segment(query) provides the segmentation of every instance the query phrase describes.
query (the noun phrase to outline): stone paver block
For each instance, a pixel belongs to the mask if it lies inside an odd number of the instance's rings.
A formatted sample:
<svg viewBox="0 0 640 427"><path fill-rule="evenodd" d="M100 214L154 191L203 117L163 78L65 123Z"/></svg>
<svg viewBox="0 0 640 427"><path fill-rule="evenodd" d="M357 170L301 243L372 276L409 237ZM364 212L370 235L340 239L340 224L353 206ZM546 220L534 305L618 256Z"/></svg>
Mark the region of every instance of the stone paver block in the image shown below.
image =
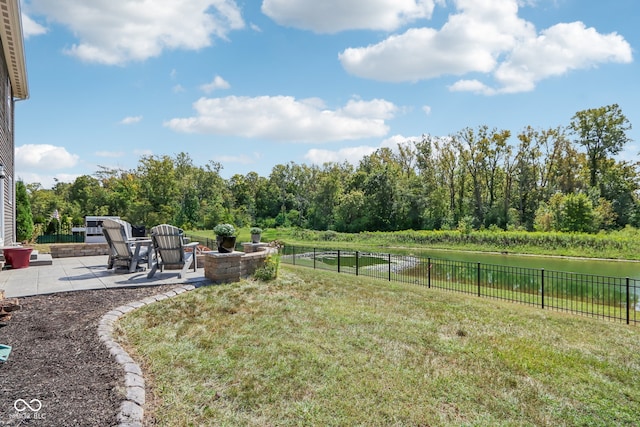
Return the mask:
<svg viewBox="0 0 640 427"><path fill-rule="evenodd" d="M121 405L120 412L118 415L118 421L121 423L131 423L135 422L142 423L143 418L144 414L144 409L139 405L132 401L126 400Z"/></svg>
<svg viewBox="0 0 640 427"><path fill-rule="evenodd" d="M127 363L123 365L123 366L125 373L131 373L143 376L143 373L141 369L138 364L134 363Z"/></svg>
<svg viewBox="0 0 640 427"><path fill-rule="evenodd" d="M135 374L131 373L126 373L125 376L125 386L128 387L140 387L144 388L145 383L143 377L140 375Z"/></svg>
<svg viewBox="0 0 640 427"><path fill-rule="evenodd" d="M134 402L142 407L144 406L145 402L145 388L132 386L127 388L126 397L127 400Z"/></svg>

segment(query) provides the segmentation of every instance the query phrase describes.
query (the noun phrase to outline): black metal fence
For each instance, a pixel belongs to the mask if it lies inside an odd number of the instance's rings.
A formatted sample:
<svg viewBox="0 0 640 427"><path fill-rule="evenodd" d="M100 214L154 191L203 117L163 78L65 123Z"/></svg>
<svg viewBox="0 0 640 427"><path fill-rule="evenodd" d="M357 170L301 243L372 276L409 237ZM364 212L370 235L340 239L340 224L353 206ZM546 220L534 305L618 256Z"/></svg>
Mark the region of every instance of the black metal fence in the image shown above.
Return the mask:
<svg viewBox="0 0 640 427"><path fill-rule="evenodd" d="M553 310L573 313L637 325L640 321L640 280L636 279L593 275L587 274L449 260L411 255L403 255L341 250L331 250L297 246L286 246L280 249L281 262L296 265L418 285L515 302Z"/></svg>

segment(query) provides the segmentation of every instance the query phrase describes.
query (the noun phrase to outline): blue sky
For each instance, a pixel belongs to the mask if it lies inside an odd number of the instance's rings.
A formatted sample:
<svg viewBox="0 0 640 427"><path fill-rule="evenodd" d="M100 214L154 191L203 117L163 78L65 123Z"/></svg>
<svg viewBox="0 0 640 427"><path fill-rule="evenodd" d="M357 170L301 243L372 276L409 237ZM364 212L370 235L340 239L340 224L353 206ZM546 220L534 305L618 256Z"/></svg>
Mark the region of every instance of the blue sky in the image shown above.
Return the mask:
<svg viewBox="0 0 640 427"><path fill-rule="evenodd" d="M626 160L636 160L640 149L640 70L636 58L640 37L636 21L640 13L640 2L634 0L266 0L22 0L22 13L30 99L16 103L16 177L28 183L39 182L47 189L57 180L72 181L79 175L93 174L101 167L133 169L142 155L171 155L187 151L197 165L220 161L224 178L253 171L267 177L274 165L289 162L319 164L328 161L358 161L378 148L417 139L423 134L446 136L465 128L485 125L518 133L528 125L542 129L568 125L576 111L617 103L634 127L628 135L634 140L620 156Z"/></svg>

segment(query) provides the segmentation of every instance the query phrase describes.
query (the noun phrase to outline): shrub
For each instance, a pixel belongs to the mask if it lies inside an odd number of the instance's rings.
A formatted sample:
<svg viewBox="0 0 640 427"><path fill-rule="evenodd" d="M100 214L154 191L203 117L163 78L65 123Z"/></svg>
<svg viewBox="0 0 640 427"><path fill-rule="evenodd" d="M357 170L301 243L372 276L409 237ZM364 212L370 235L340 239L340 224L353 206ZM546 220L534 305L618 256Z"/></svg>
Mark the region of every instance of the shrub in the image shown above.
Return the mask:
<svg viewBox="0 0 640 427"><path fill-rule="evenodd" d="M253 227L250 229L250 233L253 234L262 234L263 230L261 228L257 227Z"/></svg>
<svg viewBox="0 0 640 427"><path fill-rule="evenodd" d="M275 255L269 255L265 260L264 265L255 271L253 277L258 280L267 281L273 280L277 278L279 267L279 256Z"/></svg>
<svg viewBox="0 0 640 427"><path fill-rule="evenodd" d="M470 216L466 216L459 220L458 224L457 229L460 233L465 235L469 235L473 229L473 218Z"/></svg>

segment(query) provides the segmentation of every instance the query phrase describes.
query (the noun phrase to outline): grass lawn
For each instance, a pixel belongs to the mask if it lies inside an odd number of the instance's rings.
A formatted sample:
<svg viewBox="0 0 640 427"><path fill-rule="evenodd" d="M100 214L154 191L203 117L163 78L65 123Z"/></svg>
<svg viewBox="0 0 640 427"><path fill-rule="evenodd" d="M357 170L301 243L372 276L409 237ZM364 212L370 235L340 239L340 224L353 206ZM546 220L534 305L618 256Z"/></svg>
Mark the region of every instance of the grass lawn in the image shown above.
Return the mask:
<svg viewBox="0 0 640 427"><path fill-rule="evenodd" d="M635 425L640 418L640 329L634 327L410 285L281 265L279 279L267 283L252 281L203 288L147 306L124 317L117 327L121 342L143 362L147 384L154 397L153 413L159 426L389 426L486 425L521 426L594 426Z"/></svg>

